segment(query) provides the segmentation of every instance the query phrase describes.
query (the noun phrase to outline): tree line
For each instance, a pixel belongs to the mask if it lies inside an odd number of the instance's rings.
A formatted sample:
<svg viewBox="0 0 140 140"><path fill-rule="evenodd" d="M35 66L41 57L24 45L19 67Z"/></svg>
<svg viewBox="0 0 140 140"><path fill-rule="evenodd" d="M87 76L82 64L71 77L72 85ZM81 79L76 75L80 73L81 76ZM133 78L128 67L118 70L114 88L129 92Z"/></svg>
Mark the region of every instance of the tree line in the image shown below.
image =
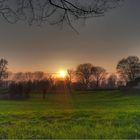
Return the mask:
<svg viewBox="0 0 140 140"><path fill-rule="evenodd" d="M45 99L48 92L55 91L59 91L66 90L70 92L73 90L84 90L105 89L115 89L121 86L133 84L136 81L140 81L140 69L140 59L136 56L129 56L129 57L121 59L118 63L116 67L116 73L111 74L106 71L107 70L100 66L94 66L93 64L89 63L80 64L75 68L77 69L69 69L68 68L66 77L63 79L54 78L51 74L48 74L40 71L34 72L20 72L13 74L8 72L8 61L5 59L1 59L0 62L0 83L1 87L4 87L8 89L9 94L10 98L29 98L32 91L36 91L40 93L42 93L42 98Z"/></svg>

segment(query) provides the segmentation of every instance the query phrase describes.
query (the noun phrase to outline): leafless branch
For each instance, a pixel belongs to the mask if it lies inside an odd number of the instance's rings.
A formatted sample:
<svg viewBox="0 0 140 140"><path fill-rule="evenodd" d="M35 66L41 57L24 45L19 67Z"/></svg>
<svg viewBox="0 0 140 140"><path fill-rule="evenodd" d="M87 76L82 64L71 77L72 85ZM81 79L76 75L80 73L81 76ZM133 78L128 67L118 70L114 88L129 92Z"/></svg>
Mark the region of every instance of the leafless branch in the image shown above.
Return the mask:
<svg viewBox="0 0 140 140"><path fill-rule="evenodd" d="M86 19L91 17L95 17L102 16L109 10L118 7L123 0L0 0L0 13L3 18L8 22L13 24L19 21L25 21L30 25L36 24L41 25L42 23L46 23L46 22L53 25L56 24L63 26L64 23L68 24L71 28L77 32L73 25L73 20Z"/></svg>

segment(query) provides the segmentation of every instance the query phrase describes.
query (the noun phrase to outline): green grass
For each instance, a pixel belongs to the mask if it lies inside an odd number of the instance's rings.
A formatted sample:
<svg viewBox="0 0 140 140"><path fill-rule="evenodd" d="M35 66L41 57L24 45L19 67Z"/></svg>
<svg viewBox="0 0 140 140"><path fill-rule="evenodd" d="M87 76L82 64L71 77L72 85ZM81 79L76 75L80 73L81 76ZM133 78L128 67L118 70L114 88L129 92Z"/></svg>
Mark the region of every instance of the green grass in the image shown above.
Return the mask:
<svg viewBox="0 0 140 140"><path fill-rule="evenodd" d="M47 139L54 138L52 139L59 138L77 138L87 138L85 139L91 138L100 139L104 138L109 139L109 138L113 139L117 138L126 139L140 139L140 98L139 91L136 93L128 93L121 91L97 91L93 92L74 92L70 95L66 94L55 94L49 93L46 98L47 99L43 101L40 94L33 94L31 98L27 100L21 101L0 100L0 138L3 139L39 139L43 138Z"/></svg>

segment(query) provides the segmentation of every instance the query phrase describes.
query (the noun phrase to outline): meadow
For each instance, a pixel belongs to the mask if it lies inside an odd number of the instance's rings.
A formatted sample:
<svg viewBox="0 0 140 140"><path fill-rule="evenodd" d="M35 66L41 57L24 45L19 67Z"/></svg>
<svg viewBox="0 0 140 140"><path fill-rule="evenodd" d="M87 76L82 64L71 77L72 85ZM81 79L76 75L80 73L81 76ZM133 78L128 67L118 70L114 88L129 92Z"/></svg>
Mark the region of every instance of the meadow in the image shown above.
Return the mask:
<svg viewBox="0 0 140 140"><path fill-rule="evenodd" d="M77 138L86 139L92 138L97 139L110 139L108 138L114 139L118 138L125 139L140 139L140 95L139 91L135 92L127 92L116 90L108 91L80 91L74 92L70 94L66 93L49 93L44 101L39 93L33 93L31 98L26 100L0 100L0 138L3 139L43 139L41 138L50 139L57 139L61 138L79 139Z"/></svg>

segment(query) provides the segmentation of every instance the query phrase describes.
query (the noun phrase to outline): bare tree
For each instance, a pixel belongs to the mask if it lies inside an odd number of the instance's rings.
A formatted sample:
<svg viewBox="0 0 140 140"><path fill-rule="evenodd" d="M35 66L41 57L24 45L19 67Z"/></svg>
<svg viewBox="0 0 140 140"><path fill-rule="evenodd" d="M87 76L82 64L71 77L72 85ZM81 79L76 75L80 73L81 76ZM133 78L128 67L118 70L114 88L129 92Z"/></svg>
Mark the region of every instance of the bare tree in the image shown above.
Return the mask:
<svg viewBox="0 0 140 140"><path fill-rule="evenodd" d="M52 74L48 74L47 78L49 82L49 90L52 90L55 85L55 79Z"/></svg>
<svg viewBox="0 0 140 140"><path fill-rule="evenodd" d="M111 74L108 78L107 80L108 86L108 88L112 88L111 89L116 87L117 85L117 76L115 74Z"/></svg>
<svg viewBox="0 0 140 140"><path fill-rule="evenodd" d="M8 67L7 69L8 61L5 59L0 59L0 81L1 83L4 79L8 78L8 73L7 71Z"/></svg>
<svg viewBox="0 0 140 140"><path fill-rule="evenodd" d="M102 16L109 10L118 7L123 0L11 0L0 0L0 13L4 19L10 23L15 23L19 21L26 21L31 25L35 23L39 24L40 25L45 22L47 22L54 25L55 24L63 25L65 23L69 25L70 27L74 29L73 25L73 21L76 20L81 19L85 19L91 17L95 17Z"/></svg>
<svg viewBox="0 0 140 140"><path fill-rule="evenodd" d="M37 71L33 73L34 77L34 81L35 80L39 81L44 80L45 76L45 73L40 71Z"/></svg>
<svg viewBox="0 0 140 140"><path fill-rule="evenodd" d="M75 71L72 69L68 69L67 72L68 76L66 77L66 81L67 87L70 91L71 93L72 87L72 81L75 75Z"/></svg>
<svg viewBox="0 0 140 140"><path fill-rule="evenodd" d="M28 81L32 81L34 77L34 76L32 72L25 72L25 80Z"/></svg>
<svg viewBox="0 0 140 140"><path fill-rule="evenodd" d="M117 69L117 71L122 79L123 79L127 82L129 81L133 81L138 77L140 77L140 61L138 57L136 56L130 56L126 58L124 58L118 62Z"/></svg>
<svg viewBox="0 0 140 140"><path fill-rule="evenodd" d="M45 99L46 97L46 95L49 89L50 85L50 83L48 79L44 80L39 81L38 85L40 90L42 93L42 98Z"/></svg>
<svg viewBox="0 0 140 140"><path fill-rule="evenodd" d="M92 75L92 71L93 65L89 63L84 63L86 64L81 64L77 67L76 74L81 83L84 84L85 88L87 89L90 85L90 83Z"/></svg>
<svg viewBox="0 0 140 140"><path fill-rule="evenodd" d="M95 80L96 86L98 89L100 87L101 83L106 77L107 73L105 69L101 67L97 66L96 67L92 67L92 72L94 80Z"/></svg>
<svg viewBox="0 0 140 140"><path fill-rule="evenodd" d="M17 72L19 73L15 73L13 77L13 80L17 82L24 82L26 80L25 75L23 72Z"/></svg>

